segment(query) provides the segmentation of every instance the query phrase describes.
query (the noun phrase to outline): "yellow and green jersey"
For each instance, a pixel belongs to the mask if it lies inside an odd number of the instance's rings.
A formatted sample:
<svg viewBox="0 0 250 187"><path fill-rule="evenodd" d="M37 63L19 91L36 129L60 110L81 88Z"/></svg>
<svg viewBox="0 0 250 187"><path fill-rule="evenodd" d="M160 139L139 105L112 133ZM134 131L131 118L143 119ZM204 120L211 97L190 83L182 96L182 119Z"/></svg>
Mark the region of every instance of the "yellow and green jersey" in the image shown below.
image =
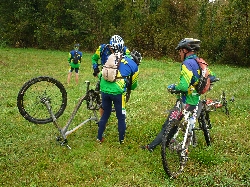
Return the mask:
<svg viewBox="0 0 250 187"><path fill-rule="evenodd" d="M176 90L179 90L185 93L184 95L183 102L191 105L196 105L198 104L200 99L200 95L197 92L194 86L198 81L200 76L200 71L199 66L195 59L198 58L196 54L186 57L181 65L181 74L179 78L179 82L175 87ZM210 71L210 74L214 76L216 75L214 73Z"/></svg>

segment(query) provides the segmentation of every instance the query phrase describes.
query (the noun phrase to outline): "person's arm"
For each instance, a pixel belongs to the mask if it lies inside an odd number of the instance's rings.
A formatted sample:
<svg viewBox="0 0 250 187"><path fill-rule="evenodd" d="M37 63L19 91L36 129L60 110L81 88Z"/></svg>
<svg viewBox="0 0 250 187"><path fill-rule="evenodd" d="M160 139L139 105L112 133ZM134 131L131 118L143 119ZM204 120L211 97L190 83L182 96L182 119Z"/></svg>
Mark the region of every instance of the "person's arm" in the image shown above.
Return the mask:
<svg viewBox="0 0 250 187"><path fill-rule="evenodd" d="M179 78L179 82L176 86L175 84L175 90L181 91L185 92L188 91L189 86L192 78L193 76L193 75L192 71L187 68L184 64L182 64L181 69L181 73Z"/></svg>
<svg viewBox="0 0 250 187"><path fill-rule="evenodd" d="M96 50L96 51L92 57L92 66L94 70L97 68L98 68L98 62L100 58L100 55L102 47L101 44Z"/></svg>
<svg viewBox="0 0 250 187"><path fill-rule="evenodd" d="M136 72L129 76L128 79L130 80L128 80L129 82L127 86L126 97L126 102L128 102L130 98L131 92L131 90L133 90L137 87L138 83L137 83L139 72L138 66Z"/></svg>
<svg viewBox="0 0 250 187"><path fill-rule="evenodd" d="M69 53L68 56L68 63L71 63L72 56L70 51Z"/></svg>
<svg viewBox="0 0 250 187"><path fill-rule="evenodd" d="M94 69L93 76L95 76L96 77L100 71L98 67L98 60L100 59L100 55L102 48L101 44L97 49L93 56L92 57L92 65L93 71Z"/></svg>
<svg viewBox="0 0 250 187"><path fill-rule="evenodd" d="M136 70L133 74L131 80L131 88L129 89L133 90L137 87L138 83L138 81L139 71L138 66Z"/></svg>
<svg viewBox="0 0 250 187"><path fill-rule="evenodd" d="M82 61L82 54L83 56L82 52L80 52L80 56L79 63L83 62Z"/></svg>

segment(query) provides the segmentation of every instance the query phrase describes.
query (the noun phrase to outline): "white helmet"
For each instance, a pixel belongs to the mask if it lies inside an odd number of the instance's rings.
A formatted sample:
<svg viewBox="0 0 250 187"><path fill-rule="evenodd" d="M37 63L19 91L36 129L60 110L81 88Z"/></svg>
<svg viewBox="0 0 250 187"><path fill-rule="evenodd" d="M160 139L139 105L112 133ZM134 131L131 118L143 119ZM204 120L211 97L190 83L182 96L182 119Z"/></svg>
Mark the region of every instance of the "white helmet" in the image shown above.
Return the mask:
<svg viewBox="0 0 250 187"><path fill-rule="evenodd" d="M112 49L113 49L115 53L121 52L121 54L124 47L124 42L122 38L123 37L121 37L118 35L113 35L110 40L110 45Z"/></svg>

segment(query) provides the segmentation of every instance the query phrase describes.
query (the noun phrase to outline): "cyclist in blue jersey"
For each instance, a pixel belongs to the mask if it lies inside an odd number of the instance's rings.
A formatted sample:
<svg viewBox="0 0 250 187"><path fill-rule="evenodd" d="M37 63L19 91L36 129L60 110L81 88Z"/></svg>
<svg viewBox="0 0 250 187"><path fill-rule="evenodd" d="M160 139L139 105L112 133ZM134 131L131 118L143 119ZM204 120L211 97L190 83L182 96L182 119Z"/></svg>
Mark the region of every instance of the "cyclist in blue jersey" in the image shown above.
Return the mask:
<svg viewBox="0 0 250 187"><path fill-rule="evenodd" d="M97 142L101 143L104 141L103 134L105 130L107 122L111 114L112 108L113 103L114 107L118 121L118 126L119 140L120 144L123 144L125 135L126 128L126 124L125 120L126 116L126 93L128 89L133 90L137 87L137 81L139 73L139 69L138 67L140 63L142 58L140 53L136 51L131 52L131 58L124 55L122 55L121 51L123 47L123 43L118 42L111 47L113 52L109 57L106 64L117 64L117 71L113 71L113 65L110 69L104 66L103 71L98 75L100 80L100 87L102 98L102 105L104 112L98 124L98 129ZM109 75L116 75L111 77L115 79L110 79Z"/></svg>
<svg viewBox="0 0 250 187"><path fill-rule="evenodd" d="M99 67L97 66L101 65L101 68L104 65L111 53L111 48L113 44L118 42L123 41L122 37L121 37L118 35L113 35L110 40L110 43L108 44L101 44L96 50L96 51L92 57L92 66L94 71L93 74L96 77L100 71ZM130 55L130 52L126 46L124 46L122 50L122 53L125 55ZM98 62L100 59L100 64L98 64Z"/></svg>
<svg viewBox="0 0 250 187"><path fill-rule="evenodd" d="M74 49L69 52L68 59L69 67L70 65L67 79L67 82L69 85L71 77L72 76L72 72L75 71L75 78L76 84L78 84L79 78L79 71L80 65L82 58L82 53L83 52L79 51L80 44L75 44L74 47Z"/></svg>
<svg viewBox="0 0 250 187"><path fill-rule="evenodd" d="M168 86L168 89L173 90L181 91L185 93L182 99L185 105L186 110L193 111L196 120L199 115L201 109L200 96L197 92L195 88L195 84L197 83L200 76L200 70L198 65L195 59L198 57L196 53L200 48L201 41L197 39L191 38L185 38L181 40L175 49L179 51L180 58L182 62L181 65L181 70L178 84L172 84ZM175 106L171 110L165 122L162 126L161 130L152 142L147 145L140 147L146 150L152 151L162 142L162 138L164 131L169 123L169 121L181 120L179 108ZM210 76L215 78L215 74L210 71Z"/></svg>
<svg viewBox="0 0 250 187"><path fill-rule="evenodd" d="M92 66L94 73L93 71L93 76L96 78L100 71L99 66L99 65L101 65L101 69L106 62L108 58L112 53L112 48L116 45L114 44L120 43L124 43L123 39L121 36L117 35L113 35L110 40L109 44L102 44L98 47L96 51L92 57ZM130 53L129 49L125 46L123 44L123 49L122 47L121 52L122 54L130 57ZM101 116L102 116L103 112L102 106L99 111ZM98 83L96 87L98 89L100 88L100 84ZM97 62L100 60L100 64ZM98 91L100 91L99 90L95 90Z"/></svg>

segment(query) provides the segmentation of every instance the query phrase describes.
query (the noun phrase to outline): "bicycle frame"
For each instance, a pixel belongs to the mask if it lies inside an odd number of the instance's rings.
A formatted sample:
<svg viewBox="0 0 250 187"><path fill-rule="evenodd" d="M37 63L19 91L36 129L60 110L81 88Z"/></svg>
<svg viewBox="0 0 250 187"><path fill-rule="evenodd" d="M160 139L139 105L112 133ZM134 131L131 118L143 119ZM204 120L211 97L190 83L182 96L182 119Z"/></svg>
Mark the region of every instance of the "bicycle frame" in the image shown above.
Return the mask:
<svg viewBox="0 0 250 187"><path fill-rule="evenodd" d="M176 106L180 109L182 118L180 122L177 126L178 126L177 132L175 134L173 138L174 141L176 137L177 137L180 130L181 130L186 133L184 133L183 142L182 141L180 152L181 150L181 158L183 162L186 162L187 158L188 149L187 148L187 144L191 144L191 143L193 139L193 135L194 135L193 131L195 127L195 123L192 120L194 114L192 111L188 111L185 109L185 105L182 101L182 99L181 99L177 102ZM179 97L182 98L181 95L181 93L177 93L181 96Z"/></svg>
<svg viewBox="0 0 250 187"><path fill-rule="evenodd" d="M180 114L176 114L178 115L177 119L170 120L168 125L165 130L162 141L162 148L161 152L163 165L164 169L168 175L172 178L176 178L183 170L188 160L189 144L195 146L195 142L196 138L195 134L195 130L203 130L202 128L198 129L195 128L195 123L194 119L197 118L197 112L193 111L196 109L188 111L189 109L182 101L182 93L177 91L171 91L171 93L179 94L179 99L176 104L176 107L180 110ZM178 160L179 166L176 165L176 169L171 168L172 164L171 159L173 158L168 159L171 154L178 155ZM196 108L198 112L198 105ZM173 162L175 166L176 162Z"/></svg>
<svg viewBox="0 0 250 187"><path fill-rule="evenodd" d="M227 106L227 102L225 93L223 90L221 97L220 95L220 100L216 99L205 98L203 101L205 105L206 111L216 111L218 107L219 108L223 108L224 106L225 110L225 112L228 116L229 115L229 111Z"/></svg>
<svg viewBox="0 0 250 187"><path fill-rule="evenodd" d="M86 85L87 83L87 88L86 95L82 96L79 100L72 113L68 121L64 127L62 128L60 127L54 114L51 109L50 103L49 101L45 101L44 103L53 120L53 123L58 130L60 134L57 138L57 141L61 141L60 142L61 145L65 145L70 149L71 149L68 145L67 136L77 130L85 124L89 122L90 121L95 121L96 123L100 120L99 119L97 115L97 111L100 107L101 105L102 104L98 103L95 105L94 106L93 98L94 96L95 98L96 94L100 94L93 90L89 90L90 81L85 81ZM87 102L87 106L88 110L92 110L93 112L92 116L82 122L70 130L68 130L70 125L74 118L77 112L81 105L85 99Z"/></svg>

